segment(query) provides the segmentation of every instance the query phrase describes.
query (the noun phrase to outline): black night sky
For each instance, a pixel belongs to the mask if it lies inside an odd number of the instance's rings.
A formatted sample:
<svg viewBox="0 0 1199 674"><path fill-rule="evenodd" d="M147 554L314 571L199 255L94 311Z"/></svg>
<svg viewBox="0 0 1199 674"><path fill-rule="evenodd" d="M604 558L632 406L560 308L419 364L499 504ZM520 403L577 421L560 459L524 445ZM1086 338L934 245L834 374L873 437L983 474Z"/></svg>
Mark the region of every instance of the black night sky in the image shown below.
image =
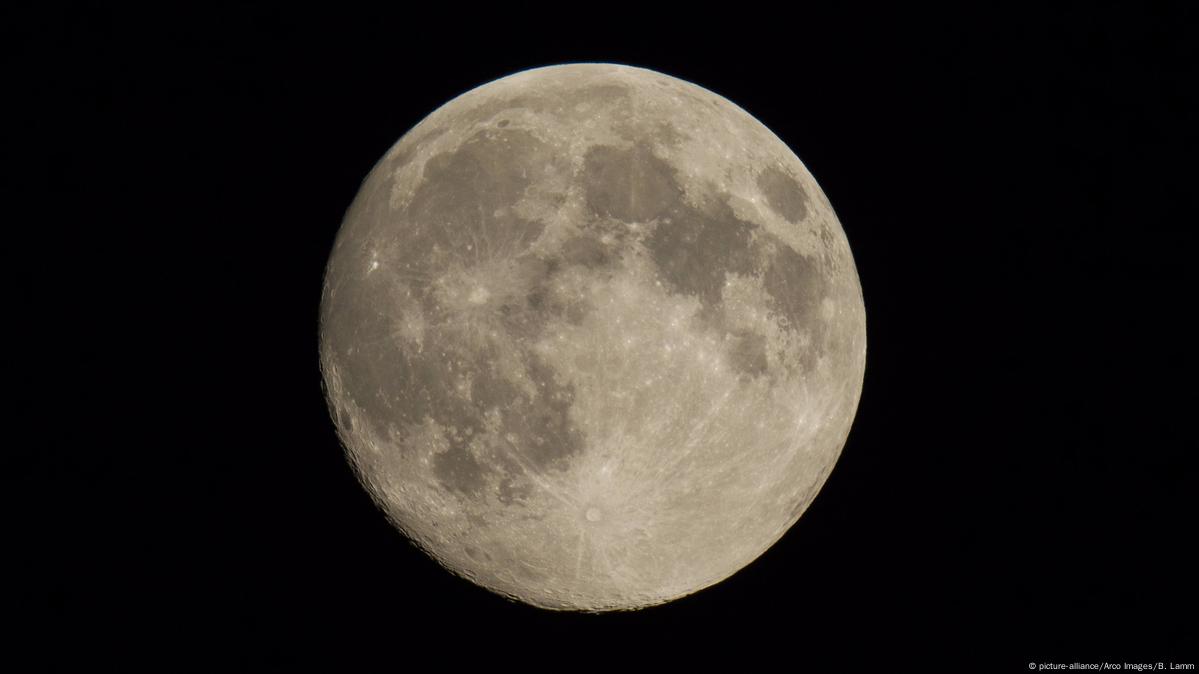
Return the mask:
<svg viewBox="0 0 1199 674"><path fill-rule="evenodd" d="M482 665L558 670L597 663L737 664L736 671L884 662L900 667L1026 671L1029 662L1196 662L1195 481L1190 382L1190 231L1195 225L1196 11L1188 4L1086 4L1038 11L808 10L787 16L740 8L496 4L417 13L249 5L227 10L135 12L89 5L5 14L9 163L8 255L17 281L15 416L3 470L6 524L8 652L42 670L78 663L146 664L160 671L391 669ZM731 579L689 598L634 614L560 615L509 602L445 572L391 529L346 465L325 406L317 360L317 312L324 265L342 216L373 163L422 117L461 92L521 69L571 61L608 61L646 67L699 84L736 102L780 136L808 166L835 208L854 252L866 299L869 349L862 403L840 462L810 509L779 543Z"/></svg>

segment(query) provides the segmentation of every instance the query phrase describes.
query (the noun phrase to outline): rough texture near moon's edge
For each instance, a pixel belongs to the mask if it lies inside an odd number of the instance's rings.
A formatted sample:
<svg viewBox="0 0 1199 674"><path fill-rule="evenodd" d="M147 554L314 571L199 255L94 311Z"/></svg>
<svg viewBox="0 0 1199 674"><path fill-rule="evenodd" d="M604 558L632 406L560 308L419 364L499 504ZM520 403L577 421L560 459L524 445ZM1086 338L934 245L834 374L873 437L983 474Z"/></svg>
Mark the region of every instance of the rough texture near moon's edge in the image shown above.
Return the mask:
<svg viewBox="0 0 1199 674"><path fill-rule="evenodd" d="M822 486L844 445L860 397L865 361L865 317L858 277L846 238L825 196L797 157L770 131L734 104L700 87L649 70L605 64L577 64L524 71L467 92L436 111L405 135L372 170L345 217L328 264L321 310L321 364L329 404L345 449L363 484L395 525L445 567L495 592L545 608L596 611L631 609L666 602L721 581L759 556L794 524Z"/></svg>

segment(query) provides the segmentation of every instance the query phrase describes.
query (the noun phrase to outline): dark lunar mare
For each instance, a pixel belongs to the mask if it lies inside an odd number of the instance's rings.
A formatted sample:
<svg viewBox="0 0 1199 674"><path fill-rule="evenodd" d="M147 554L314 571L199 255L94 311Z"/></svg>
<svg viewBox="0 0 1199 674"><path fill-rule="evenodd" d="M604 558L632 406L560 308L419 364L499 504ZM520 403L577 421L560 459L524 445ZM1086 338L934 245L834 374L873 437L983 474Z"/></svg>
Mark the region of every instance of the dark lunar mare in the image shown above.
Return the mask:
<svg viewBox="0 0 1199 674"><path fill-rule="evenodd" d="M508 280L531 291L546 282L554 267L524 252L545 227L542 223L517 217L510 208L523 194L552 153L527 131L509 129L477 133L455 151L431 156L413 198L396 221L403 223L403 233L380 223L370 233L389 270L399 269L398 278L387 271L366 276L354 293L340 297L326 323L331 343L364 345L336 355L348 395L369 420L391 420L393 427L372 429L382 436L431 419L448 430L449 449L435 458L435 473L446 487L471 494L485 486L484 474L495 466L478 460L481 453L505 454L480 445L486 410L500 410L499 438L510 434L531 440L519 449L534 469L547 470L582 450L583 438L570 424L567 412L574 398L570 387L560 383L527 345L553 315L529 300L533 292L516 293L517 301L495 307L483 320L495 319L497 340L480 345L465 344L447 323L453 309L442 305L432 286L440 271L456 264L466 270L491 262L511 262ZM431 318L423 350L395 339L392 310L401 287ZM495 366L500 349L514 350L516 359L525 364L536 393L531 399ZM465 378L471 379L469 401L454 386ZM517 472L508 459L497 464ZM345 265L347 272L361 265Z"/></svg>

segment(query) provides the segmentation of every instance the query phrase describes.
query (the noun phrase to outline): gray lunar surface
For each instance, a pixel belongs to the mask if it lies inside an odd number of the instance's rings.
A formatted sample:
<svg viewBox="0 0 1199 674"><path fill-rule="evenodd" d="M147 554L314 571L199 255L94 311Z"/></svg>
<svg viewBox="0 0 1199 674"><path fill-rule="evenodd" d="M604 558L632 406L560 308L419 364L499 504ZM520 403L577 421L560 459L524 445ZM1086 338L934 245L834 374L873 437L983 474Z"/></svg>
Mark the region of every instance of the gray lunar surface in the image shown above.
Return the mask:
<svg viewBox="0 0 1199 674"><path fill-rule="evenodd" d="M734 104L693 84L643 69L605 64L577 64L524 71L471 90L438 109L403 137L374 167L348 211L328 263L321 309L320 356L328 400L344 447L362 482L395 525L446 568L492 591L544 608L592 611L631 609L662 603L720 582L762 554L796 522L829 475L845 443L860 397L866 354L865 313L857 272L844 232L824 194L796 156L768 129Z"/></svg>

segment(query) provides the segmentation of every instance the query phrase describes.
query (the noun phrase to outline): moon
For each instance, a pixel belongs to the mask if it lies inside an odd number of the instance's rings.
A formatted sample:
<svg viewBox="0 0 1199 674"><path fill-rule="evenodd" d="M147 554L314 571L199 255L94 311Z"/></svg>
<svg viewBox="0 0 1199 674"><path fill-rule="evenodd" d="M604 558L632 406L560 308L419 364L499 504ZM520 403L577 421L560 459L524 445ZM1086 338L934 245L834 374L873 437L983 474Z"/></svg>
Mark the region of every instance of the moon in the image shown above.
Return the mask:
<svg viewBox="0 0 1199 674"><path fill-rule="evenodd" d="M777 136L735 104L699 86L649 70L612 64L571 64L527 70L478 87L446 103L408 132L373 168L344 217L327 266L320 311L320 360L327 401L341 440L361 482L394 525L445 568L498 594L542 608L593 612L636 609L667 602L719 583L760 556L795 523L817 494L841 453L858 406L865 366L865 309L852 251L830 204L804 165Z"/></svg>

